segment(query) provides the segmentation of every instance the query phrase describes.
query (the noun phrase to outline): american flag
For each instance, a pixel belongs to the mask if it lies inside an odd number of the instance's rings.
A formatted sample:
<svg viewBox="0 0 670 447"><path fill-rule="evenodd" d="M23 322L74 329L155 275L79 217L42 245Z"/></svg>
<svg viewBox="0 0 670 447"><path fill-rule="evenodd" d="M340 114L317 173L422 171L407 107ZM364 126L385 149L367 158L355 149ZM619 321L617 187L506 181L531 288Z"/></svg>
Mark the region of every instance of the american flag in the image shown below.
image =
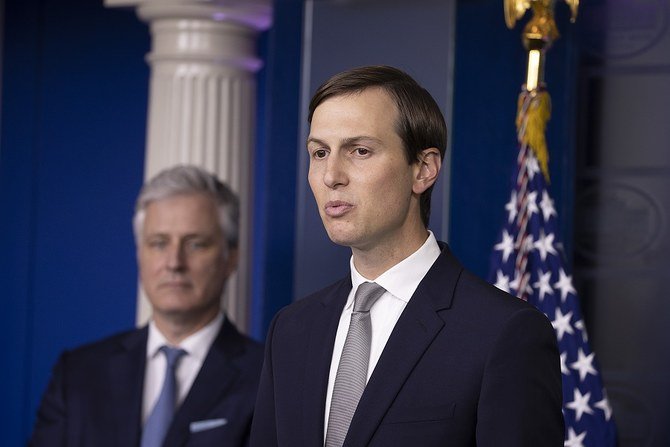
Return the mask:
<svg viewBox="0 0 670 447"><path fill-rule="evenodd" d="M512 181L513 185L509 201L505 206L507 217L499 239L495 245L491 256L490 281L500 288L536 306L550 319L555 330L560 352L560 364L563 382L563 411L566 428L564 447L603 447L616 446L616 430L610 405L598 370L595 353L591 350L576 291L573 285L572 276L565 262L557 227L557 213L547 188L547 162L544 130L548 116L548 94L543 91L524 91L520 95L517 121L519 153Z"/></svg>

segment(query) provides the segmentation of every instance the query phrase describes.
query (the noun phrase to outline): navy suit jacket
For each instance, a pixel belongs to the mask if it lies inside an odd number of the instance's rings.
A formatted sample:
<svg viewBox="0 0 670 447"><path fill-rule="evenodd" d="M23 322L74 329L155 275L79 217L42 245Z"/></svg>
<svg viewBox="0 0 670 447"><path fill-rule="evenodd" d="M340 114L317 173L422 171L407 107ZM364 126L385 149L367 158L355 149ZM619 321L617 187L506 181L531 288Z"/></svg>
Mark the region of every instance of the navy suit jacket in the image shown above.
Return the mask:
<svg viewBox="0 0 670 447"><path fill-rule="evenodd" d="M101 341L62 354L54 369L52 378L41 404L30 445L37 447L125 447L138 446L141 435L141 415L148 329L144 328L116 335ZM221 329L212 345L188 394L176 413L164 443L165 447L214 445L237 446L247 445L263 354L261 345L238 332L234 325L225 319ZM217 427L192 433L190 425L193 421L225 419L225 423Z"/></svg>
<svg viewBox="0 0 670 447"><path fill-rule="evenodd" d="M429 446L562 447L564 438L560 362L555 333L547 318L532 306L499 290L465 270L451 254L445 244L442 252L418 287L399 319L368 382L352 420L344 445L349 447L370 446ZM348 277L285 308L275 316L268 333L265 357L251 435L251 445L255 447L287 446L323 446L325 401L333 346L339 319L352 285Z"/></svg>

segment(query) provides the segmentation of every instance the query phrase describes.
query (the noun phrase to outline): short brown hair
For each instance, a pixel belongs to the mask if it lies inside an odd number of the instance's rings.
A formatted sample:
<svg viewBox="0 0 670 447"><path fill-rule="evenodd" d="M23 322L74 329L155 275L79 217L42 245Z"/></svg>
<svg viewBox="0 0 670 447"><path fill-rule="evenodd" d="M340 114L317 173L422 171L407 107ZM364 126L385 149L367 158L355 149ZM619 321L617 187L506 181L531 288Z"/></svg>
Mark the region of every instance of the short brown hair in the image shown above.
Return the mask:
<svg viewBox="0 0 670 447"><path fill-rule="evenodd" d="M318 88L310 102L308 120L310 124L315 110L319 105L331 97L359 93L369 88L377 87L383 89L394 101L398 110L398 120L395 124L396 131L403 142L407 160L410 164L419 161L419 154L425 149L433 147L439 149L441 159L445 155L447 140L447 131L444 117L432 96L411 77L401 70L388 66L364 66L345 71L333 76ZM420 197L420 210L423 223L427 228L430 214L430 199L433 187L431 186Z"/></svg>

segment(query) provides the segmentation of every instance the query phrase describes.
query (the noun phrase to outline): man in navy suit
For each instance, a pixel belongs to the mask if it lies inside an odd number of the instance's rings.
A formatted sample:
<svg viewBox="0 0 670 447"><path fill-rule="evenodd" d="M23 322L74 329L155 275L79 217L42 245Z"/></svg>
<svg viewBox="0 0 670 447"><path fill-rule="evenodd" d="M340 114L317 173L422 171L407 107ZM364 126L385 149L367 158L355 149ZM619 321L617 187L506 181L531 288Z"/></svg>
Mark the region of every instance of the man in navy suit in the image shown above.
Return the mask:
<svg viewBox="0 0 670 447"><path fill-rule="evenodd" d="M308 179L326 230L332 242L352 248L351 275L285 308L276 315L270 327L251 436L251 446L381 446L507 446L514 447L563 446L563 429L560 362L554 332L546 317L530 305L491 286L464 269L449 251L428 229L431 190L439 174L446 145L446 128L442 114L432 97L408 75L392 67L376 66L355 69L333 76L316 91L309 108L310 133L307 142L310 163ZM349 331L368 312L369 341L351 344L366 352L362 376L362 394L352 399L353 380L339 377L358 377L350 371L361 366L360 355L348 353ZM381 285L380 296L368 310L352 310L358 288L375 288Z"/></svg>
<svg viewBox="0 0 670 447"><path fill-rule="evenodd" d="M62 354L54 369L52 378L41 404L30 444L34 446L102 447L107 446L197 446L210 445L241 446L247 444L263 355L261 346L239 332L221 310L221 298L227 279L236 268L237 260L239 203L236 195L213 175L193 166L178 166L162 172L145 184L138 198L133 219L141 284L154 311L148 326L120 334ZM144 430L152 413L159 414L157 401L168 401L171 415L162 418L153 438L147 435L152 430ZM168 368L164 345L180 351L171 382L174 386L167 386Z"/></svg>

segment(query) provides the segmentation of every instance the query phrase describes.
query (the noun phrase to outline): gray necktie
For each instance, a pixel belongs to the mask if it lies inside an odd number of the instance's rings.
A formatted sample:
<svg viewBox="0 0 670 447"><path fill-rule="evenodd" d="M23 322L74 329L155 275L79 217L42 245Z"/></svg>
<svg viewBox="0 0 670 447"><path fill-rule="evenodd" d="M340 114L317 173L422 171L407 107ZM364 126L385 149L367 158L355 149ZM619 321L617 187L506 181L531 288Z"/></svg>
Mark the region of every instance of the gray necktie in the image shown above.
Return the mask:
<svg viewBox="0 0 670 447"><path fill-rule="evenodd" d="M163 346L159 349L165 354L167 363L164 382L158 399L146 423L142 432L141 447L158 447L162 446L164 440L174 415L176 402L177 387L176 382L175 371L180 358L187 352L181 349Z"/></svg>
<svg viewBox="0 0 670 447"><path fill-rule="evenodd" d="M354 309L351 316L350 324L339 363L333 390L325 442L325 447L338 447L342 446L355 411L366 384L371 338L371 330L370 309L377 299L383 295L385 289L376 283L366 282L358 287L354 300Z"/></svg>

